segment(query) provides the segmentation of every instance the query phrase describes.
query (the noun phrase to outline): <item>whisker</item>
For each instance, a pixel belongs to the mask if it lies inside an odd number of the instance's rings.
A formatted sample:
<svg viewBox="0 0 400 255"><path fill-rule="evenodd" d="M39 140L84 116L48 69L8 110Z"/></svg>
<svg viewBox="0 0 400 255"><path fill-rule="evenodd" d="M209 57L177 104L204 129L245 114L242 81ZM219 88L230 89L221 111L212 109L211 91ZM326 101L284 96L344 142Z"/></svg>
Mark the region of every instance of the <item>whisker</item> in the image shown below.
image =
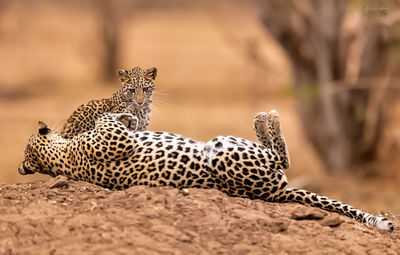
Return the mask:
<svg viewBox="0 0 400 255"><path fill-rule="evenodd" d="M174 89L170 88L167 88L165 89L157 89L153 91L153 93L157 93L166 91L170 91Z"/></svg>
<svg viewBox="0 0 400 255"><path fill-rule="evenodd" d="M159 115L164 122L165 118L165 117L157 107L152 104L151 107L152 113L154 109L155 116L156 114L158 118Z"/></svg>
<svg viewBox="0 0 400 255"><path fill-rule="evenodd" d="M168 103L164 101L159 101L153 100L153 103L155 103L162 106L175 106L175 104Z"/></svg>
<svg viewBox="0 0 400 255"><path fill-rule="evenodd" d="M158 104L164 105L168 105L168 106L172 105L172 104L168 102L170 101L163 98L156 96L158 97L154 97L152 101Z"/></svg>
<svg viewBox="0 0 400 255"><path fill-rule="evenodd" d="M153 98L158 99L162 99L169 98L169 95L163 94L153 94Z"/></svg>
<svg viewBox="0 0 400 255"><path fill-rule="evenodd" d="M160 96L158 95L165 96L170 96L172 93L173 95L173 93L162 91L153 91L153 95L155 95Z"/></svg>
<svg viewBox="0 0 400 255"><path fill-rule="evenodd" d="M167 93L156 91L155 92L154 90L153 95L171 95L171 93Z"/></svg>

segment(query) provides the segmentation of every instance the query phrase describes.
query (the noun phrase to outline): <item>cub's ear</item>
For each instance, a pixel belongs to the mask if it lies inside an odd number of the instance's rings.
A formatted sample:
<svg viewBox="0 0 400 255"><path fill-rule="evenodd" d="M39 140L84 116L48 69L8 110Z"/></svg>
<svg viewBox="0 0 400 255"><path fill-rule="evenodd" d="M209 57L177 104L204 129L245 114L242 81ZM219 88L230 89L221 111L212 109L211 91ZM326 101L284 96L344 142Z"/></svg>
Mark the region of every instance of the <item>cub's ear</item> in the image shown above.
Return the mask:
<svg viewBox="0 0 400 255"><path fill-rule="evenodd" d="M39 134L42 135L46 135L50 133L51 132L51 128L50 130L45 123L41 121L38 122Z"/></svg>
<svg viewBox="0 0 400 255"><path fill-rule="evenodd" d="M156 67L152 67L152 68L146 70L146 72L144 76L147 79L155 80L157 76L157 69Z"/></svg>
<svg viewBox="0 0 400 255"><path fill-rule="evenodd" d="M127 70L118 70L118 75L121 82L125 82L126 80L130 79L129 71Z"/></svg>

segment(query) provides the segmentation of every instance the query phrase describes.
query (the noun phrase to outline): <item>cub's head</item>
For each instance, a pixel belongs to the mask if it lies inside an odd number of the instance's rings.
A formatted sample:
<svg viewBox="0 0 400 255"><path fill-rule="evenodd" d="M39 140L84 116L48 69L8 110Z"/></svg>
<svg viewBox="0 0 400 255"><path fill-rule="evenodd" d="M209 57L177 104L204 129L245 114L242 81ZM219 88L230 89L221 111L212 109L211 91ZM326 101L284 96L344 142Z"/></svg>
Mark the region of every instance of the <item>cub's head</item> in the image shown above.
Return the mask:
<svg viewBox="0 0 400 255"><path fill-rule="evenodd" d="M32 174L36 173L51 174L48 167L48 162L46 162L46 153L47 155L51 152L48 149L48 145L52 142L54 134L52 134L50 130L45 123L39 121L38 133L31 136L26 147L24 154L24 160L20 164L18 168L18 172L22 175Z"/></svg>
<svg viewBox="0 0 400 255"><path fill-rule="evenodd" d="M142 107L152 103L152 95L155 86L154 81L157 75L157 68L154 67L144 70L139 67L136 67L130 70L119 70L118 73L119 78L123 85L122 89L120 91L121 100L128 103L133 103L135 107Z"/></svg>

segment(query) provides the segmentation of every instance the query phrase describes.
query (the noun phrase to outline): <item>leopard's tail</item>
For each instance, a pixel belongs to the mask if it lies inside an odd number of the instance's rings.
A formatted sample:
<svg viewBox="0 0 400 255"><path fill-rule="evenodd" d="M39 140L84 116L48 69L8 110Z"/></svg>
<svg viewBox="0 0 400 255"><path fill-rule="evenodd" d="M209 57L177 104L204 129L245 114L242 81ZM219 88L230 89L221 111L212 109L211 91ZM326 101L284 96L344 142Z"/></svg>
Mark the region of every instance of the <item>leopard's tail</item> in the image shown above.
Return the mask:
<svg viewBox="0 0 400 255"><path fill-rule="evenodd" d="M375 216L360 210L356 209L349 205L311 192L305 190L299 189L293 189L289 188L278 198L279 202L296 202L302 204L320 208L327 211L334 212L344 215L359 221L367 225L375 227L392 232L394 229L392 222L382 217Z"/></svg>

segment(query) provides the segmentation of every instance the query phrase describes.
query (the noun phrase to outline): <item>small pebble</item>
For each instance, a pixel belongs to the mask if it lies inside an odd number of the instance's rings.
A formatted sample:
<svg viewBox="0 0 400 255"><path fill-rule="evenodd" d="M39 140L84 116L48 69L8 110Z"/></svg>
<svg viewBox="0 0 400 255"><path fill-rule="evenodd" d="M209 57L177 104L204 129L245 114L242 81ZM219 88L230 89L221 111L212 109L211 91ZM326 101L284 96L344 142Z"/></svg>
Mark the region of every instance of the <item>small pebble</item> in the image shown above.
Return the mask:
<svg viewBox="0 0 400 255"><path fill-rule="evenodd" d="M189 195L189 190L186 188L185 188L181 190L181 193L185 196Z"/></svg>
<svg viewBox="0 0 400 255"><path fill-rule="evenodd" d="M308 207L298 207L294 209L291 214L291 218L297 220L319 220L324 218L327 214L328 213L319 209Z"/></svg>
<svg viewBox="0 0 400 255"><path fill-rule="evenodd" d="M320 224L324 226L335 227L336 227L342 224L342 220L340 219L338 215L330 215L321 220Z"/></svg>

